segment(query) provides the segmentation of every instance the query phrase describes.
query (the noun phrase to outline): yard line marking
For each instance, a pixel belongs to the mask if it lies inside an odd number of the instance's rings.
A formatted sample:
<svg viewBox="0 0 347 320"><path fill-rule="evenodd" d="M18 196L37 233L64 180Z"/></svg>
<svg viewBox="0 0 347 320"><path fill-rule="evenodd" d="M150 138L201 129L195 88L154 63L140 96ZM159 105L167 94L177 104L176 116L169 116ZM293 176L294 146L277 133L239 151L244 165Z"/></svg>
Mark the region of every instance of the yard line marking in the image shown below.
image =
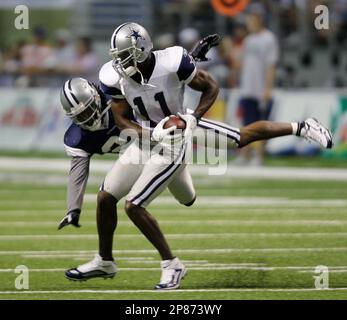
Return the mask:
<svg viewBox="0 0 347 320"><path fill-rule="evenodd" d="M166 290L126 290L61 290L41 290L19 291L21 290L13 291L0 291L0 294L56 294L79 293L94 293L98 294L102 293L109 294L116 294L139 293L169 294L172 293L185 293L208 292L314 292L337 291L347 291L347 288L343 287L338 288L328 288L319 290L315 288L241 288L201 289L188 289Z"/></svg>
<svg viewBox="0 0 347 320"><path fill-rule="evenodd" d="M214 253L218 254L221 253L237 253L260 252L271 252L275 253L288 252L322 252L326 251L331 252L347 252L347 247L314 247L300 248L295 248L231 248L189 249L176 249L175 252L185 254L185 253L189 254ZM4 251L0 251L0 255L23 255L38 254L36 255L45 254L68 254L72 253L77 254L94 254L97 252L94 250L59 250L49 251L45 250L39 251L30 250L26 251L20 250L11 250L7 251L3 250ZM157 251L154 249L124 249L122 250L113 250L113 254L134 254L138 253L149 254L157 254Z"/></svg>
<svg viewBox="0 0 347 320"><path fill-rule="evenodd" d="M249 237L275 238L308 237L347 237L347 232L322 232L286 233L251 233L253 232L245 233L238 232L234 233L198 233L176 234L166 234L166 237L170 239L184 239L182 238L191 239L207 239L207 238L211 239L223 237L224 238ZM47 240L66 239L64 240L73 239L89 239L93 240L99 237L95 234L65 234L61 235L51 234L42 234L40 235L0 235L0 240L9 240L13 241L18 240ZM116 237L118 239L143 239L145 235L139 234L117 234Z"/></svg>
<svg viewBox="0 0 347 320"><path fill-rule="evenodd" d="M270 207L260 207L240 208L237 206L231 206L227 207L222 207L218 208L218 215L226 215L231 216L236 215L240 215L240 211L242 208L243 213L255 215L280 214L309 215L345 215L345 210L340 210L332 212L331 208L322 206L320 207L313 207L314 211L310 211L303 213L295 208L289 207L274 206ZM177 215L187 215L187 211L191 217L196 215L201 216L215 216L216 214L211 212L211 208L207 207L190 207L189 209L174 206L170 207L165 207L165 209L156 207L152 208L154 213L159 216L172 215L173 211ZM33 209L21 210L9 208L7 209L0 208L0 216L6 217L7 216L13 218L14 215L23 216L38 216L42 217L42 212L39 210L44 210L45 214L50 215L61 215L61 210L57 209ZM83 217L94 218L95 214L95 209L83 208ZM121 206L118 211L123 215L123 209ZM333 206L335 211L338 208Z"/></svg>
<svg viewBox="0 0 347 320"><path fill-rule="evenodd" d="M315 266L263 266L249 265L229 264L225 264L212 263L208 264L202 264L198 266L195 264L187 264L188 270L206 271L221 270L219 271L228 270L239 270L262 271L273 271L290 270L300 272L314 273L315 269ZM119 271L159 271L162 269L159 267L120 267L116 269ZM28 270L31 272L63 272L67 270L63 268L34 268ZM329 267L329 271L334 272L347 272L347 266L338 266L336 267ZM14 272L16 269L8 268L0 269L0 273L5 273Z"/></svg>
<svg viewBox="0 0 347 320"><path fill-rule="evenodd" d="M280 167L265 167L255 168L249 167L245 168L233 166L229 164L226 172L222 175L225 177L250 178L284 179L297 180L328 180L347 181L347 170L343 169L329 168L302 168ZM9 169L28 171L28 170L43 171L52 171L57 172L62 171L68 173L70 162L68 158L64 159L52 159L30 158L2 157L0 159L0 168L8 170ZM91 162L91 172L93 172L105 174L114 164L114 160L95 160ZM190 172L194 175L206 176L206 170L214 166L200 165L189 165ZM221 179L218 175L216 179Z"/></svg>
<svg viewBox="0 0 347 320"><path fill-rule="evenodd" d="M290 199L282 197L241 197L219 196L198 196L194 205L195 207L200 206L223 206L227 205L234 206L257 206L261 205L266 206L312 207L320 207L324 206L329 207L343 207L347 206L347 199ZM1 206L12 205L17 205L15 206L23 205L28 206L34 204L40 204L42 211L42 206L63 205L66 201L65 199L55 200L50 199L30 200L14 200L1 200ZM157 205L174 204L178 204L177 200L170 196L160 196L155 199L151 205L155 206ZM96 195L85 194L84 202L95 203L96 201ZM6 210L3 207L2 210Z"/></svg>
<svg viewBox="0 0 347 320"><path fill-rule="evenodd" d="M165 220L167 219L159 221L161 225L178 226L199 226L206 225L223 226L227 225L236 226L299 226L303 225L308 227L311 226L342 226L347 225L347 220L312 220L291 219L271 220L244 220L222 219L186 220L176 221L178 220ZM56 221L0 221L0 227L15 227L22 228L20 227L28 228L33 227L38 228L45 227L58 226ZM133 222L126 220L121 220L121 226L133 226ZM95 221L84 221L83 224L89 226L95 226Z"/></svg>

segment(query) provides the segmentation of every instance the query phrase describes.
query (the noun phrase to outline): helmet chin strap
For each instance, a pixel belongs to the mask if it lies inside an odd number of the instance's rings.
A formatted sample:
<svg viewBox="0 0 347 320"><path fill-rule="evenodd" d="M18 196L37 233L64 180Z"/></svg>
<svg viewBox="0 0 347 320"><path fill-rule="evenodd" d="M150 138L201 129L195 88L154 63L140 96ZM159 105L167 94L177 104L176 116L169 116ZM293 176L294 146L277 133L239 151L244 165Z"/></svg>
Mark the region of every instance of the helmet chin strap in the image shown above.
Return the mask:
<svg viewBox="0 0 347 320"><path fill-rule="evenodd" d="M111 107L111 103L108 103L107 107L104 109L100 115L100 119L96 124L89 128L90 131L95 131L103 129L106 129L107 126L104 122L103 124L103 119L105 115L106 115L108 111Z"/></svg>

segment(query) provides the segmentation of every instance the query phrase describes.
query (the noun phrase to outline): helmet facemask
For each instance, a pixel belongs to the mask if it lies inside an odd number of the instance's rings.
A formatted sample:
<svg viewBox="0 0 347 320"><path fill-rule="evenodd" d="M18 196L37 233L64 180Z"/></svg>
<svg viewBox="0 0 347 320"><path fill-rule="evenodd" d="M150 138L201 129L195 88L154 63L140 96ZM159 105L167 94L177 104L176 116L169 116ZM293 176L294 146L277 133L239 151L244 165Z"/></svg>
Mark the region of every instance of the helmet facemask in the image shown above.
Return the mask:
<svg viewBox="0 0 347 320"><path fill-rule="evenodd" d="M138 63L144 62L140 59L142 55L142 50L136 47L136 40L131 38L132 46L122 50L118 51L118 48L110 49L110 54L113 59L113 65L116 70L127 76L131 77L137 72L139 72L138 67Z"/></svg>
<svg viewBox="0 0 347 320"><path fill-rule="evenodd" d="M90 87L93 93L90 99L85 103L79 103L78 107L73 109L70 113L67 114L75 124L86 130L93 131L100 129L102 125L102 116L103 114L101 110L101 100L99 95L96 89L92 86Z"/></svg>

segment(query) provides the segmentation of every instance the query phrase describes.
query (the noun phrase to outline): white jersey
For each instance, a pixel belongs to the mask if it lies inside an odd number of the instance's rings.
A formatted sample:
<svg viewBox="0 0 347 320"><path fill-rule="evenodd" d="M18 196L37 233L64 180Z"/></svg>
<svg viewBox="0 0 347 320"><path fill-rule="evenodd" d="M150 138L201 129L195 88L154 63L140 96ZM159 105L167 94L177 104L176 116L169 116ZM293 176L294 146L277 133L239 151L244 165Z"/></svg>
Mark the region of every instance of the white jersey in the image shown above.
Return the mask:
<svg viewBox="0 0 347 320"><path fill-rule="evenodd" d="M148 82L143 85L129 77L121 76L112 66L113 61L109 61L103 65L99 73L99 77L101 84L101 88L105 93L110 95L115 99L126 99L133 109L135 118L143 127L153 127L163 118L170 115L179 113L185 113L183 105L184 85L189 83L193 78L196 72L195 60L190 56L184 48L175 45L164 50L152 51L155 59L152 73L149 77Z"/></svg>
<svg viewBox="0 0 347 320"><path fill-rule="evenodd" d="M277 39L271 31L265 29L258 33L248 35L245 40L244 45L244 51L241 72L241 95L244 97L260 99L263 97L264 85L265 85L266 69L269 65L273 65L277 63L279 56Z"/></svg>

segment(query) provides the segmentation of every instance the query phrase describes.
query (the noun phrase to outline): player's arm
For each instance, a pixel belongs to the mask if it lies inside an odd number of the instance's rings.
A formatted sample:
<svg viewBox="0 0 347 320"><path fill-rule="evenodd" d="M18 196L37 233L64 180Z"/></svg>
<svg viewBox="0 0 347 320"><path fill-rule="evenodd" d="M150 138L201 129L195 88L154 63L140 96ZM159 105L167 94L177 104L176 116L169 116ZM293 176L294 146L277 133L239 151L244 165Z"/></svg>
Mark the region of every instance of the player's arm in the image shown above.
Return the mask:
<svg viewBox="0 0 347 320"><path fill-rule="evenodd" d="M217 97L219 92L218 84L216 82L209 73L203 70L197 69L196 73L192 80L188 85L194 90L202 92L199 103L195 110L193 114L196 118L198 120L208 111L213 104Z"/></svg>
<svg viewBox="0 0 347 320"><path fill-rule="evenodd" d="M137 123L133 121L132 114L132 109L128 102L124 99L112 99L111 105L111 109L117 126L120 130L128 130L127 134L135 138L140 137L146 134L150 135L150 131L142 127Z"/></svg>
<svg viewBox="0 0 347 320"><path fill-rule="evenodd" d="M79 219L83 202L86 187L88 180L89 175L90 157L74 156L71 159L67 190L67 213L60 223L57 229L60 229L70 224L74 225L76 227L80 227L79 223Z"/></svg>

